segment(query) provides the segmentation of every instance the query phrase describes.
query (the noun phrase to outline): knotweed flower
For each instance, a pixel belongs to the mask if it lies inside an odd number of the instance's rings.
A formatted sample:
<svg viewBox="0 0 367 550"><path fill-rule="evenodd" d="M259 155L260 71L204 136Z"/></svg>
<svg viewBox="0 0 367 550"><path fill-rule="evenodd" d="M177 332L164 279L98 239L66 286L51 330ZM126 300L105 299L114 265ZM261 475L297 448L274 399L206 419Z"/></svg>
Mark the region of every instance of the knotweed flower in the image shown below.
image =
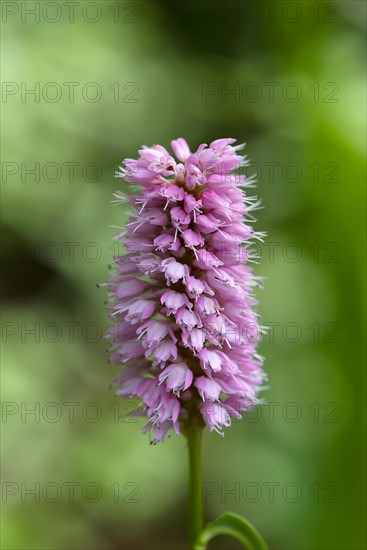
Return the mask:
<svg viewBox="0 0 367 550"><path fill-rule="evenodd" d="M263 235L254 232L250 224L254 219L249 213L259 205L255 198L246 196L243 188L252 182L234 171L248 164L240 153L243 145L234 146L235 139L218 139L208 145L202 143L193 154L184 138L179 138L171 143L176 159L161 145L143 146L137 160L128 158L118 174L138 188L137 195L116 194L116 204L127 200L133 210L125 232L116 236L128 252L115 258L116 270L109 283L110 297L110 315L116 324L109 330L113 340L111 361L126 366L115 381L118 396L138 397L141 404L141 414L149 419L144 431L151 431L153 443L162 441L170 429L179 434L190 415L198 415L209 429L223 434L223 427L231 426L231 418L240 418L242 413L258 403L258 394L265 377L262 367L262 358L255 352L261 331L254 308L256 301L253 295L254 288L260 284L249 264L254 258L250 248L253 238L261 239Z"/></svg>

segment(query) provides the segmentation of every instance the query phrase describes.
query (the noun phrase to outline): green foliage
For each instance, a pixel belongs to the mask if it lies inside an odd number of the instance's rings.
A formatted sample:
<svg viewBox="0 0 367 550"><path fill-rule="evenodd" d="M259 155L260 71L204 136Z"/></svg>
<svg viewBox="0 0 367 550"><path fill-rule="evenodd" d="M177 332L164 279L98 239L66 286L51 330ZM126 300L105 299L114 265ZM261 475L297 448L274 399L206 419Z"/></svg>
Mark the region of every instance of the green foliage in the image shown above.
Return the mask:
<svg viewBox="0 0 367 550"><path fill-rule="evenodd" d="M238 540L249 550L267 550L268 548L265 542L252 525L239 515L231 513L225 513L216 520L207 524L201 533L194 550L205 550L207 547L207 543L213 538L219 535L228 535Z"/></svg>

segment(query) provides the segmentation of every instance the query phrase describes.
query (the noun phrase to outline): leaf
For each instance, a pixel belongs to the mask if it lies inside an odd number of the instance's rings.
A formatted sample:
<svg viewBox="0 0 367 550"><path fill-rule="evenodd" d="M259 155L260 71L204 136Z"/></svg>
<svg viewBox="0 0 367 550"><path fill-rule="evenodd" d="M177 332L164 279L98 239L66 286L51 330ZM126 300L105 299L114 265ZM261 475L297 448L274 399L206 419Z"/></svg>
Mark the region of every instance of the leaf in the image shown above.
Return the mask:
<svg viewBox="0 0 367 550"><path fill-rule="evenodd" d="M232 513L225 513L217 519L207 524L201 532L197 541L194 547L194 550L205 550L209 541L216 536L221 535L229 535L240 541L248 550L269 550L264 540L251 524L239 515Z"/></svg>

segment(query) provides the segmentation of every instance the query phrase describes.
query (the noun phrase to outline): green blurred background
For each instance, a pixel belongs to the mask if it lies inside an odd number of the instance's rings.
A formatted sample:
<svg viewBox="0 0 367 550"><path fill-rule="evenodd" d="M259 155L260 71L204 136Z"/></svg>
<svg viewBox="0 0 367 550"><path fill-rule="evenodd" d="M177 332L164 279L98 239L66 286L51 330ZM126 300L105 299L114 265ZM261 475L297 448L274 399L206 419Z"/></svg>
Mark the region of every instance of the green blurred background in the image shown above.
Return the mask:
<svg viewBox="0 0 367 550"><path fill-rule="evenodd" d="M205 509L208 520L229 509L242 514L255 524L273 550L363 549L364 453L363 443L363 308L365 105L364 2L157 1L105 2L2 2L2 109L7 138L2 150L3 307L2 330L3 360L3 462L2 549L168 550L186 547L187 456L184 438L174 437L153 448L140 433L140 423L124 419L130 404L116 399L109 386L118 369L106 363L106 342L99 338L109 324L104 307L105 289L96 290L96 282L105 282L114 248L112 226L125 226L127 210L111 205L113 191L128 187L113 174L122 157L134 156L141 143L169 145L170 140L183 135L193 147L220 137L234 137L244 142L258 179L257 193L266 207L258 212L257 229L269 233L266 245L258 248L262 258L255 270L268 279L259 295L262 320L271 327L260 347L269 377L268 403L228 430L224 439L206 433L204 444ZM240 548L234 541L220 537L211 543L212 549Z"/></svg>

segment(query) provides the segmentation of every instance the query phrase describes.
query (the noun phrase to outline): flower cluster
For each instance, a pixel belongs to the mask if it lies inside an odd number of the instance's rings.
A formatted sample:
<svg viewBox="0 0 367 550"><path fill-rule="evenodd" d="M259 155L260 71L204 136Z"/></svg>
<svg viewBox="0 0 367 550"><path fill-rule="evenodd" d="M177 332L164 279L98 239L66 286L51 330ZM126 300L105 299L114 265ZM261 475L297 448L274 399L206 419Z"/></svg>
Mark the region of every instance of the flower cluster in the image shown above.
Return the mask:
<svg viewBox="0 0 367 550"><path fill-rule="evenodd" d="M247 198L242 188L247 184L245 177L232 172L247 163L238 152L244 145L233 146L235 139L218 139L209 145L203 144L192 154L184 138L179 138L171 143L177 162L163 146L142 147L137 160L126 158L119 174L128 182L138 185L138 195L116 194L116 202L128 201L133 209L126 231L115 238L123 243L127 253L116 257L116 270L109 283L110 297L110 314L115 323L109 332L113 339L111 362L126 365L115 381L118 396L138 397L141 403L141 414L149 419L144 431L152 430L154 443L162 441L171 427L178 434L190 414L200 414L210 431L215 430L222 435L222 428L230 425L231 417L240 418L244 412L258 402L257 395L265 377L262 367L262 358L255 352L261 331L253 307L256 303L252 289L260 284L248 264L251 260L250 243L253 238L261 238L248 223L254 219L249 214L258 204L253 197Z"/></svg>

